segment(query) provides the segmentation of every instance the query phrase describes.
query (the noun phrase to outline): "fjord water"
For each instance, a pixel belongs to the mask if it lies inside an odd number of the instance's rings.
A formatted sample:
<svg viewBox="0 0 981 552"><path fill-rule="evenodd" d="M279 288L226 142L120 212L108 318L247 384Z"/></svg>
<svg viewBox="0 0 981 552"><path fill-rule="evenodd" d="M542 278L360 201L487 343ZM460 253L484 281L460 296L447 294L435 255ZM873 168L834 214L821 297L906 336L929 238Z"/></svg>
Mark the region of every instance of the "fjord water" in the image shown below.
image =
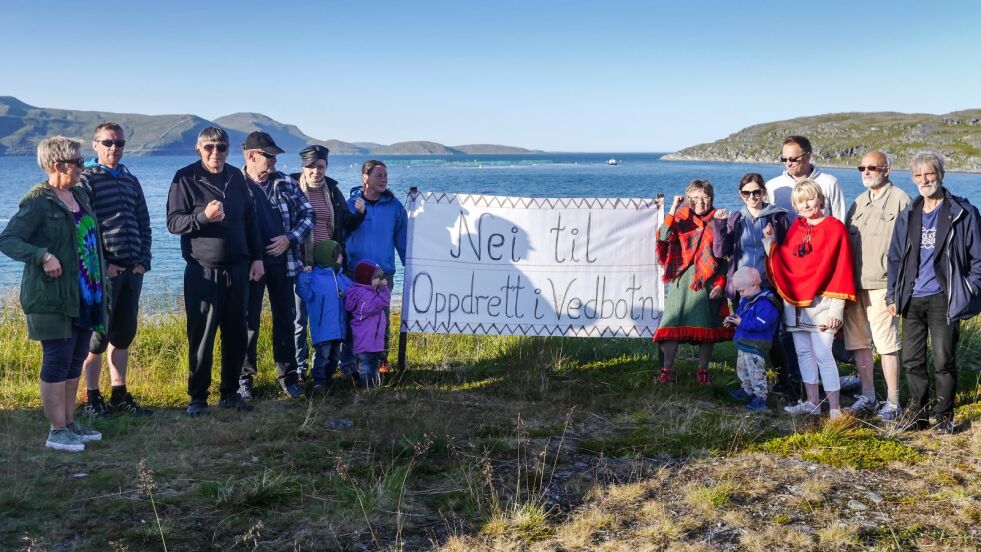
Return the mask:
<svg viewBox="0 0 981 552"><path fill-rule="evenodd" d="M395 157L383 159L388 166L389 188L402 200L412 185L423 191L539 197L628 197L651 198L662 192L668 199L682 193L686 184L696 178L708 179L715 186L717 207L739 208L737 184L744 173L757 172L769 179L784 170L781 164L758 165L752 164L681 162L660 161L661 154L611 153L545 153L530 155L498 155ZM166 231L166 202L171 180L176 170L197 159L192 156L182 157L128 157L123 161L141 181L149 208L153 233L153 265L144 282L144 296L151 309L179 307L175 299L182 291L183 269L178 237ZM0 229L16 211L19 200L29 188L44 178L33 157L0 157ZM338 180L344 192L360 184L360 166L366 156L331 156L327 175ZM967 197L974 205L981 205L981 174L948 173L944 184L955 194ZM839 179L849 203L864 190L856 168L821 168ZM8 292L20 284L22 265L0 254L0 286ZM908 171L895 171L892 180L912 196L917 194ZM294 154L280 155L278 168L286 172L299 171L299 160ZM241 167L242 157L230 156L229 163ZM621 164L613 166L606 164L611 157Z"/></svg>

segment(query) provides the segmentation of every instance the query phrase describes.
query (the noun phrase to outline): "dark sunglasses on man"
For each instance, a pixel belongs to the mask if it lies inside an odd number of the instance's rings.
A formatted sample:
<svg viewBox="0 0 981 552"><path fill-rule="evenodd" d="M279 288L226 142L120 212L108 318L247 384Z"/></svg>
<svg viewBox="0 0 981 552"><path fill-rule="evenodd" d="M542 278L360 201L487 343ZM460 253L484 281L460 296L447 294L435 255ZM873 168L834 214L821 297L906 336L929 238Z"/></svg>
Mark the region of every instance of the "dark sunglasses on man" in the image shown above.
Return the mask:
<svg viewBox="0 0 981 552"><path fill-rule="evenodd" d="M859 172L864 172L867 170L873 172L879 172L883 171L888 167L878 166L861 166L861 165L857 167Z"/></svg>
<svg viewBox="0 0 981 552"><path fill-rule="evenodd" d="M205 144L201 146L206 152L211 152L216 149L219 152L225 153L228 149L228 144L224 143L219 143L217 144Z"/></svg>
<svg viewBox="0 0 981 552"><path fill-rule="evenodd" d="M98 142L103 146L107 148L114 146L118 148L122 148L126 145L126 140L112 140L108 139L106 140L102 140Z"/></svg>

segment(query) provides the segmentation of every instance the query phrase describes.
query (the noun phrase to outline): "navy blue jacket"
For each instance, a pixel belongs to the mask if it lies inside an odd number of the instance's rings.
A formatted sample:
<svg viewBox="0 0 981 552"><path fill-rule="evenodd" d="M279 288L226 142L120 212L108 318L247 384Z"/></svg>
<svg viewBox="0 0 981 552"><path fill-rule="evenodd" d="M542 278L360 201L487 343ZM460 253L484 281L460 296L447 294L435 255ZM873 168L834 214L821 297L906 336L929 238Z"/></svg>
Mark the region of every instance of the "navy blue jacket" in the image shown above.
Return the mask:
<svg viewBox="0 0 981 552"><path fill-rule="evenodd" d="M937 253L934 258L934 266L938 281L946 293L948 301L948 322L968 319L981 312L981 217L977 208L963 198L952 195L944 188L944 200L940 207L937 228ZM895 304L898 312L905 314L908 308L919 267L919 256L924 198L917 197L901 212L894 229L888 254L886 305Z"/></svg>

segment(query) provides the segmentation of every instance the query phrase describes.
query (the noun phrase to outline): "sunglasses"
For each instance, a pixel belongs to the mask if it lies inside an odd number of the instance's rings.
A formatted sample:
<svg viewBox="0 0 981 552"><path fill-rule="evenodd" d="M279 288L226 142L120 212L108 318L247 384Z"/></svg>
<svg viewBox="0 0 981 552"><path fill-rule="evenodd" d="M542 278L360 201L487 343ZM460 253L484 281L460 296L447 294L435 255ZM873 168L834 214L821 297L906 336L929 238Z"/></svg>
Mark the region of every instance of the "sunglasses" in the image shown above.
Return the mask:
<svg viewBox="0 0 981 552"><path fill-rule="evenodd" d="M227 152L228 148L228 144L224 143L220 143L216 144L203 144L201 147L207 152L211 152L217 148L217 151L222 153Z"/></svg>
<svg viewBox="0 0 981 552"><path fill-rule="evenodd" d="M861 166L860 164L857 168L859 172L864 172L867 170L873 172L878 172L883 171L888 167L878 166Z"/></svg>
<svg viewBox="0 0 981 552"><path fill-rule="evenodd" d="M762 197L763 191L764 190L758 189L754 190L746 191L740 190L740 195L744 198L749 199L747 198L753 197L757 198Z"/></svg>
<svg viewBox="0 0 981 552"><path fill-rule="evenodd" d="M98 142L98 143L107 148L114 146L118 148L122 148L126 145L126 140L112 140L106 139L108 140L102 140Z"/></svg>
<svg viewBox="0 0 981 552"><path fill-rule="evenodd" d="M83 168L85 162L84 158L76 158L78 159L61 160L57 161L60 163L64 163L70 165L74 165L79 168Z"/></svg>
<svg viewBox="0 0 981 552"><path fill-rule="evenodd" d="M779 160L784 163L794 163L798 162L810 153L804 153L796 157L780 157Z"/></svg>

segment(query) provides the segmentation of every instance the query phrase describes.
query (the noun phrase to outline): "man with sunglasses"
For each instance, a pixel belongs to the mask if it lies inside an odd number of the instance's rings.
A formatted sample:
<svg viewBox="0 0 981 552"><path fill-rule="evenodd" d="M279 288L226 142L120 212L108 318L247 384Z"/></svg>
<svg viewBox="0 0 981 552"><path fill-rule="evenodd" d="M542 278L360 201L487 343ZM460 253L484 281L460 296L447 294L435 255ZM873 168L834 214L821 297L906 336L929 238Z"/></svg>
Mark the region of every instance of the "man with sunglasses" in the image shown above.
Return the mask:
<svg viewBox="0 0 981 552"><path fill-rule="evenodd" d="M844 196L836 177L822 172L811 163L812 155L812 147L809 139L803 136L792 135L784 138L780 160L785 165L785 171L780 175L766 182L766 187L771 203L786 210L790 213L797 214L790 195L797 183L809 180L816 182L822 190L825 200L824 215L835 217L844 223L846 211Z"/></svg>
<svg viewBox="0 0 981 552"><path fill-rule="evenodd" d="M97 155L96 161L87 164L81 175L81 183L96 214L103 239L105 260L111 296L107 332L93 332L90 344L90 352L83 364L87 390L87 399L82 412L93 418L107 418L114 414L146 415L152 412L140 406L128 391L126 385L129 347L136 334L143 274L151 268L151 247L152 235L148 210L140 181L121 163L126 142L124 128L113 122L104 122L95 129L92 146ZM107 404L99 391L102 358L107 351L112 391Z"/></svg>
<svg viewBox="0 0 981 552"><path fill-rule="evenodd" d="M246 315L250 281L259 281L264 275L263 255L264 251L253 202L241 170L226 164L229 140L226 131L216 127L207 127L199 133L195 149L202 159L177 171L170 188L167 207L167 226L171 233L180 235L181 251L186 263L184 278L184 294L189 346L188 415L194 417L206 413L208 393L211 381L214 341L219 327L222 333L220 407L244 411L254 408L238 394L239 378L245 356L247 339Z"/></svg>
<svg viewBox="0 0 981 552"><path fill-rule="evenodd" d="M255 205L256 216L264 244L265 277L250 284L248 307L248 336L247 351L240 378L239 393L245 400L253 399L253 378L257 372L257 344L264 293L268 289L272 318L272 348L280 385L291 398L298 399L304 394L298 378L294 339L295 299L293 282L303 265L300 249L314 226L313 207L293 178L275 169L276 156L284 152L266 132L256 131L248 135L243 145L245 164L243 172Z"/></svg>
<svg viewBox="0 0 981 552"><path fill-rule="evenodd" d="M899 403L899 360L900 340L898 319L888 312L885 301L887 278L886 258L895 225L900 213L910 204L910 196L891 183L889 177L891 170L887 155L881 151L872 151L864 155L858 168L863 185L867 188L852 204L847 214L845 223L853 251L854 271L858 277L855 302L846 302L844 321L845 348L853 352L861 383L861 394L856 395L856 402L843 410L857 415L877 413L879 418L888 421L896 420L901 414ZM880 355L883 374L887 389L887 399L880 408L875 396L873 344Z"/></svg>

